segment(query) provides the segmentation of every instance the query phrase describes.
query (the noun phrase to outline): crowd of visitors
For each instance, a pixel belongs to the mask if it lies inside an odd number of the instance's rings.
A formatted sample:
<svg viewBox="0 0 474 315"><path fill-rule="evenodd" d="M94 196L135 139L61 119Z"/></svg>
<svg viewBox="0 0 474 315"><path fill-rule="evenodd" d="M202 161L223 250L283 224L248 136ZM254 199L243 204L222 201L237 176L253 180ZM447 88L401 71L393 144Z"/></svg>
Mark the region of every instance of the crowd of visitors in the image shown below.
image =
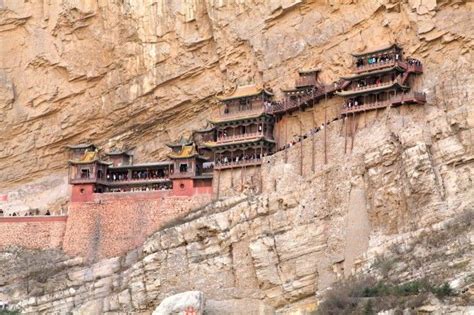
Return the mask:
<svg viewBox="0 0 474 315"><path fill-rule="evenodd" d="M386 53L379 55L375 56L371 56L365 59L363 58L358 58L356 62L356 67L359 68L366 66L370 66L378 64L385 64L393 61L397 61L400 60L400 55L399 53L391 54Z"/></svg>
<svg viewBox="0 0 474 315"><path fill-rule="evenodd" d="M172 189L172 184L170 183L159 183L161 184L148 185L144 186L132 187L123 187L109 188L107 192L133 192L154 191L161 191L168 190Z"/></svg>
<svg viewBox="0 0 474 315"><path fill-rule="evenodd" d="M339 117L335 117L332 121L327 122L327 124L322 124L321 126L312 128L307 132L301 135L298 135L294 136L294 140L278 148L277 152L282 151L286 149L288 149L307 138L317 133L322 130L332 122L336 121L340 118Z"/></svg>
<svg viewBox="0 0 474 315"><path fill-rule="evenodd" d="M421 61L418 60L413 58L409 58L408 60L407 58L407 62L410 66L411 65L421 66Z"/></svg>
<svg viewBox="0 0 474 315"><path fill-rule="evenodd" d="M235 156L229 156L217 157L216 160L216 165L218 166L235 165L251 163L260 161L262 157L266 156L265 152L261 155L260 153L244 154L242 153Z"/></svg>
<svg viewBox="0 0 474 315"><path fill-rule="evenodd" d="M168 170L161 169L157 170L142 170L132 171L130 178L128 171L121 171L111 172L107 174L107 180L112 181L126 181L130 179L133 180L141 180L160 179L164 179L169 177Z"/></svg>
<svg viewBox="0 0 474 315"><path fill-rule="evenodd" d="M19 216L23 216L27 217L34 216L50 216L51 214L50 210L42 211L41 211L38 209L32 209L28 210L23 212L24 213L17 212L13 212L8 214L8 216L16 217ZM0 208L0 217L5 216L5 213Z"/></svg>

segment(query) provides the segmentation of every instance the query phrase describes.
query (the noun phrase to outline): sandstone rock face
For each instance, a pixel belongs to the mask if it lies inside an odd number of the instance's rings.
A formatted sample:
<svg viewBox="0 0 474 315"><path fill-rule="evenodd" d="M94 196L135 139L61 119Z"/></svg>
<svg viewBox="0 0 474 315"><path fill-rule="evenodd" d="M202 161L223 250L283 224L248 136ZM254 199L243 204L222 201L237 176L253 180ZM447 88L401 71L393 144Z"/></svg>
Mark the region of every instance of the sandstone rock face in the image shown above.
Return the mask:
<svg viewBox="0 0 474 315"><path fill-rule="evenodd" d="M468 1L357 1L236 1L212 0L192 1L138 0L116 1L66 0L35 3L12 0L2 0L0 4L0 142L0 164L7 166L0 168L0 193L14 194L30 181L41 187L48 175L64 176L66 165L65 145L90 140L106 148L126 146L135 148L137 161L149 161L163 157L166 150L163 143L202 125L216 107L214 95L236 85L252 82L269 84L279 96L279 88L292 86L297 69L319 66L322 70L322 78L329 82L348 72L351 51L360 50L390 41L397 41L405 47L407 53L421 59L425 65L425 78L421 88L432 92L433 97L445 100L437 105L441 110L452 97L466 93L472 80L464 80L472 65L472 28L472 3ZM39 198L36 205L26 202L22 207L59 210L64 206L46 198ZM51 194L68 197L63 184L51 186ZM38 193L33 187L27 192L33 197Z"/></svg>
<svg viewBox="0 0 474 315"><path fill-rule="evenodd" d="M121 312L151 313L168 295L191 290L201 290L214 308L230 308L229 315L248 312L238 301L259 301L259 311L314 309L321 294L336 280L355 273L385 274L403 282L427 276L438 283L449 282L462 297L472 300L473 192L473 98L472 27L473 3L465 1L188 1L51 1L42 5L1 0L0 30L2 73L0 77L1 134L0 164L1 191L16 191L31 179L42 181L47 173L64 176L64 144L89 139L105 146L135 145L139 161L163 156L163 142L200 125L215 107L213 96L237 83L265 82L277 89L291 85L296 69L321 66L324 80L331 80L349 72L350 52L380 45L381 40L396 40L405 47L407 53L424 61L424 75L413 84L428 95L425 106L403 106L332 121L325 137L321 132L288 150L267 158L262 169L262 195L244 195L217 201L187 218L185 223L156 232L144 245L122 256L87 265L84 261L55 254L47 266L47 282L35 267L37 254L18 251L1 253L0 294L26 312L102 314ZM331 120L337 116L337 98L316 106L315 112L326 106ZM462 306L439 307L445 313L463 311ZM284 120L296 120L297 114Z"/></svg>

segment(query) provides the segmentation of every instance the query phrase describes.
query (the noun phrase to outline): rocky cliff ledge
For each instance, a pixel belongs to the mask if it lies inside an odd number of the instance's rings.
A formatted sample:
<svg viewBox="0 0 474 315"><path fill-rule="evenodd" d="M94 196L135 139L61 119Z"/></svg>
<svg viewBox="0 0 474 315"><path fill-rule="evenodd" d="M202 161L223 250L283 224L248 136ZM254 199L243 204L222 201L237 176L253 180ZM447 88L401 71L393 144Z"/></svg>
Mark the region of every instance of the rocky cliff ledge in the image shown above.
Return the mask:
<svg viewBox="0 0 474 315"><path fill-rule="evenodd" d="M33 208L60 210L67 199L65 181L66 163L65 145L89 140L105 148L116 146L135 147L136 161L151 161L165 155L164 143L203 124L215 107L215 95L238 84L265 83L278 93L279 89L292 86L297 69L318 67L322 69L322 78L328 82L348 74L351 63L350 52L397 41L404 47L407 54L422 60L425 70L423 89L439 100L436 104L442 111L451 98L467 95L472 83L472 3L468 1L387 1L309 1L293 0L257 1L180 1L148 0L144 1L72 0L41 2L2 0L0 7L0 164L8 167L0 167L0 193L9 193L12 208L19 210Z"/></svg>
<svg viewBox="0 0 474 315"><path fill-rule="evenodd" d="M123 256L88 265L81 259L70 259L53 255L46 268L41 261L47 253L36 254L12 251L3 254L1 292L26 311L36 312L71 311L81 314L124 312L150 312L167 296L187 290L202 290L208 299L237 314L245 313L249 300L267 310L279 309L284 313L293 309L313 308L324 292L337 281L355 274L363 274L398 283L428 278L435 285L447 284L456 294L444 301L453 308L442 308L443 312L458 311L472 302L473 238L472 159L465 159L472 147L464 146L458 136L463 127L446 130L451 136L436 138L438 126L447 126L441 118L431 125L420 123L437 111L435 106L429 105L407 111L403 108L387 110L372 123L359 131L352 153L344 154L343 120L334 121L328 127L328 164L318 163L313 173L304 168L301 176L299 162L309 158L313 140L317 151L315 159L323 162L323 139L321 133L290 149L267 158L263 171L266 192L260 195L244 195L216 202L191 214L150 237L143 246ZM466 126L468 116L466 111L456 119L455 126ZM440 309L442 303L437 302L431 308Z"/></svg>

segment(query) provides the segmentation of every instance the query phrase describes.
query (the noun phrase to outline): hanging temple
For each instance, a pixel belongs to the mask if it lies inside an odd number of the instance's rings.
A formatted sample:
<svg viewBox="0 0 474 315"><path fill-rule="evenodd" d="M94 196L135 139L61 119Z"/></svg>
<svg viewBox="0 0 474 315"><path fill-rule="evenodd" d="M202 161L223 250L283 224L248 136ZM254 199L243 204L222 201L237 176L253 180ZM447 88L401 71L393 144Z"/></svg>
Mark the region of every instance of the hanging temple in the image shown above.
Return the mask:
<svg viewBox="0 0 474 315"><path fill-rule="evenodd" d="M314 69L300 72L293 89L283 90L284 96L283 101L274 101L272 92L255 85L239 86L232 93L218 98L221 104L219 113L208 120L208 125L203 129L193 131L190 139L180 138L175 142L166 144L170 150L167 161L142 164L133 164L133 153L129 151L113 151L101 155L95 144L84 144L68 146L70 152L69 163L69 182L72 186L71 202L92 202L94 194L165 190L176 196L192 196L196 194L213 194L213 177L220 179L219 173L227 169L254 167L260 166L264 158L293 144L278 144L274 136L277 124L282 123L282 117L314 105L321 100L337 95L344 98L341 111L341 117L353 116L358 113L407 104L425 104L426 94L413 90L410 86L412 75L422 74L423 70L421 62L412 58L404 58L402 48L396 44L370 51L352 54L354 60L352 70L353 74L328 85L322 83L318 76L320 70ZM217 194L219 194L219 183L217 183Z"/></svg>

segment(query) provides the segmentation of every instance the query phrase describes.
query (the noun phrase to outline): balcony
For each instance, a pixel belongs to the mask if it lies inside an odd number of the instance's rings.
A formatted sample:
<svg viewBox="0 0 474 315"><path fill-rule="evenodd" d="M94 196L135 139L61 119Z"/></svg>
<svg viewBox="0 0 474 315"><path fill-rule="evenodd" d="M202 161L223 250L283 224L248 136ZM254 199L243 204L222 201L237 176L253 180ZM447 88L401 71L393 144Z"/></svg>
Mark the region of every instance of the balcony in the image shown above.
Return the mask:
<svg viewBox="0 0 474 315"><path fill-rule="evenodd" d="M222 163L216 164L214 169L219 170L227 169L231 168L244 167L253 166L257 166L262 164L262 160L260 159L253 159L251 160L241 160L237 162L233 161L233 162Z"/></svg>
<svg viewBox="0 0 474 315"><path fill-rule="evenodd" d="M326 86L320 89L316 89L312 92L302 95L296 98L287 98L282 102L272 104L271 108L268 112L272 114L281 114L301 108L302 106L309 105L310 102L315 102L321 98L326 94L334 92L337 86L331 87L333 86Z"/></svg>
<svg viewBox="0 0 474 315"><path fill-rule="evenodd" d="M100 184L104 185L108 182L104 179L92 178L85 178L78 177L74 178L70 178L69 181L70 184Z"/></svg>
<svg viewBox="0 0 474 315"><path fill-rule="evenodd" d="M424 93L416 92L409 92L405 93L391 97L389 100L369 103L363 105L348 107L344 107L341 111L341 115L346 115L352 113L362 112L384 108L391 106L396 106L406 104L422 104L426 102L426 96Z"/></svg>
<svg viewBox="0 0 474 315"><path fill-rule="evenodd" d="M264 132L254 132L252 133L240 134L228 136L222 136L217 138L217 142L218 144L222 144L236 142L244 140L250 140L256 138L262 137L264 136Z"/></svg>
<svg viewBox="0 0 474 315"><path fill-rule="evenodd" d="M418 74L423 73L423 68L422 63L416 60L408 60L410 61L402 62L400 63L404 69L408 72L416 73Z"/></svg>
<svg viewBox="0 0 474 315"><path fill-rule="evenodd" d="M394 80L390 80L390 81L373 84L356 87L358 86L356 86L348 90L337 92L338 95L344 96L348 96L367 93L385 89L385 88L394 86L396 84L403 86L403 77L399 77Z"/></svg>
<svg viewBox="0 0 474 315"><path fill-rule="evenodd" d="M316 77L314 76L310 76L312 77L301 77L296 80L296 82L295 86L298 88L302 87L315 86L317 85Z"/></svg>
<svg viewBox="0 0 474 315"><path fill-rule="evenodd" d="M426 94L421 92L407 92L409 93L405 93L392 97L391 101L392 105L396 105L394 106L401 105L407 103L414 104L412 103L421 104L426 103Z"/></svg>
<svg viewBox="0 0 474 315"><path fill-rule="evenodd" d="M265 111L263 107L258 107L260 108L239 111L227 113L221 113L217 115L214 115L211 119L211 121L216 122L220 122L231 121L240 119L244 119L248 117L258 116L264 113L265 113Z"/></svg>
<svg viewBox="0 0 474 315"><path fill-rule="evenodd" d="M109 180L107 181L107 185L111 186L132 185L150 184L161 183L165 183L170 181L170 179L168 178L162 177L164 178L150 178L134 179L114 180Z"/></svg>
<svg viewBox="0 0 474 315"><path fill-rule="evenodd" d="M378 70L389 67L393 67L397 64L397 60L393 59L386 62L379 62L371 64L366 64L358 67L356 66L353 67L353 72L359 74L364 72L368 72Z"/></svg>

